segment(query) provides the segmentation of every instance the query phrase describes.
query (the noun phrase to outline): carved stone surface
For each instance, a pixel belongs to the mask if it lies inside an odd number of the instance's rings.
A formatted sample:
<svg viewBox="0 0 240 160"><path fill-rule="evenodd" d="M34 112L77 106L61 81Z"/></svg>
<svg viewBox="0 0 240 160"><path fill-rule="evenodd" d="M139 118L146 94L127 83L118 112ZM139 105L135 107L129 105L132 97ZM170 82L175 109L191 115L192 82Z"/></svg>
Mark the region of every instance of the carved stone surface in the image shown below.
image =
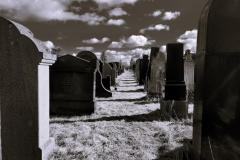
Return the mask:
<svg viewBox="0 0 240 160"><path fill-rule="evenodd" d="M147 88L148 96L158 97L162 97L162 93L165 79L165 68L166 58L164 54L164 53L159 52L159 48L157 47L152 47L151 50L150 59L148 67L147 78Z"/></svg>
<svg viewBox="0 0 240 160"><path fill-rule="evenodd" d="M240 154L239 150L240 146L240 132L239 128L240 118L240 84L239 86L240 78L240 47L239 43L240 29L240 1L232 0L212 0L208 2L203 10L200 20L199 26L196 65L195 73L196 73L195 103L194 118L193 145L194 149L193 155L195 160L210 160L214 159L219 160L240 160Z"/></svg>
<svg viewBox="0 0 240 160"><path fill-rule="evenodd" d="M51 83L51 114L62 115L75 115L90 114L94 112L95 100L95 91L94 87L95 79L95 73L96 69L89 61L76 57L69 55L64 55L66 56L59 57L57 61L51 68L51 77L50 75Z"/></svg>
<svg viewBox="0 0 240 160"><path fill-rule="evenodd" d="M7 160L47 160L47 153L50 152L53 144L49 136L49 65L53 64L56 59L56 55L52 54L50 50L46 47L44 43L34 38L33 34L25 27L12 21L0 17L0 84L1 133L1 148L0 159Z"/></svg>

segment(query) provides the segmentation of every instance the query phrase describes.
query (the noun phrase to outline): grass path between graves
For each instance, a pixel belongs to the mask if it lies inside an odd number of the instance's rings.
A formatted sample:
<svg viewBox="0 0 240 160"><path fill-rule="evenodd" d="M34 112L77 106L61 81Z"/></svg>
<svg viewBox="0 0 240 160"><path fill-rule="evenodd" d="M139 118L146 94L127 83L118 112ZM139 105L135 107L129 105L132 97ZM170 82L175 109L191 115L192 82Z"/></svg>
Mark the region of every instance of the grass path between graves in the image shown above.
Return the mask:
<svg viewBox="0 0 240 160"><path fill-rule="evenodd" d="M53 117L50 121L50 136L55 138L56 145L53 152L48 159L53 160L133 160L170 159L168 153L174 152L181 148L184 139L191 139L192 135L192 130L191 121L189 120L190 123L173 121L171 122L161 122L158 117L160 107L159 103L141 103L146 95L143 89L143 86L138 86L134 78L133 73L129 71L126 71L117 78L118 86L118 90L113 92L113 97L109 98L98 98L96 101L96 110L94 114L87 116L65 117Z"/></svg>

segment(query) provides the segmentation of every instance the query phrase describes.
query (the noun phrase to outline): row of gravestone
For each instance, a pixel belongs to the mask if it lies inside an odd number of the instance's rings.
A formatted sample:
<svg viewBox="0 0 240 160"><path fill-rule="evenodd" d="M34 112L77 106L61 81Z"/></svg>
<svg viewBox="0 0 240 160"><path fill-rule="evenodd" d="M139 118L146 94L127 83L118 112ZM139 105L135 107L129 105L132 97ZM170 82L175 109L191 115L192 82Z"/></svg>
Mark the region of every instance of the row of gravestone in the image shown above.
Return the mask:
<svg viewBox="0 0 240 160"><path fill-rule="evenodd" d="M191 160L240 160L240 131L239 127L240 119L240 64L240 37L240 0L208 0L208 1L203 10L200 19L198 29L197 52L195 57L194 84L191 82L188 87L192 90L194 87L194 105L193 128L193 140L191 148ZM183 79L183 67L182 63L183 59L173 61L172 57L179 56L176 51L174 55L167 55L167 63L172 60L174 68L169 68L168 63L166 70L166 79L165 98L172 98L176 96L181 99L185 99L185 87ZM132 66L134 66L137 78L141 77L140 73L138 73L139 68L138 62ZM192 81L193 77L193 73L189 76L184 82ZM185 61L191 60L187 53ZM185 72L193 72L191 68ZM167 52L171 51L168 46ZM188 62L187 66L192 66ZM167 73L172 70L173 72Z"/></svg>
<svg viewBox="0 0 240 160"><path fill-rule="evenodd" d="M116 86L116 78L123 70L121 65L119 62L115 62L107 63L97 59L96 55L89 51L82 51L75 56L69 55L62 56L58 58L55 64L51 67L50 72L50 103L51 101L50 109L50 113L54 115L72 115L89 114L94 112L95 101L95 97L112 97L111 86Z"/></svg>
<svg viewBox="0 0 240 160"><path fill-rule="evenodd" d="M76 56L66 55L58 58L54 51L46 47L45 43L35 38L31 31L25 27L13 21L0 17L0 127L0 159L5 160L48 160L48 155L54 146L54 142L49 136L49 110L53 114L75 115L85 113L92 113L94 110L95 97L108 97L112 96L110 89L111 84L115 85L115 80L118 74L123 73L123 68L119 62L108 63L103 63L92 53L87 51L81 52Z"/></svg>
<svg viewBox="0 0 240 160"><path fill-rule="evenodd" d="M179 118L183 118L187 116L187 108L186 99L190 102L190 98L185 97L193 93L194 79L194 62L192 58L192 54L188 49L183 56L183 44L179 43L173 44L167 44L167 59L164 53L160 52L158 47L151 47L150 60L148 55L143 55L143 58L140 58L135 61L130 61L132 62L131 66L135 73L136 78L140 85L144 85L144 87L147 92L148 97L156 97L160 98L163 103L160 108L162 109L171 107L174 110L170 110L167 112L174 112Z"/></svg>

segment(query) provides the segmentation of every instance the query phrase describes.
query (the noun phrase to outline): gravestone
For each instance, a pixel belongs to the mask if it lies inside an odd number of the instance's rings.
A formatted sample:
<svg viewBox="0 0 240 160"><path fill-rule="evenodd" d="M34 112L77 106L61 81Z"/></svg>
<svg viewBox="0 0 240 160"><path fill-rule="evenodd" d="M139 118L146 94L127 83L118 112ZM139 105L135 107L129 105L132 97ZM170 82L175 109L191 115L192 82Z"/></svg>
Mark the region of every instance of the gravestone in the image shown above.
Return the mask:
<svg viewBox="0 0 240 160"><path fill-rule="evenodd" d="M136 60L135 71L135 76L138 83L140 82L140 58Z"/></svg>
<svg viewBox="0 0 240 160"><path fill-rule="evenodd" d="M110 65L112 69L111 80L111 86L115 86L116 84L117 71L117 67L116 64L111 62L111 63L108 64Z"/></svg>
<svg viewBox="0 0 240 160"><path fill-rule="evenodd" d="M102 81L104 88L105 88L109 91L111 91L111 77L109 75L107 76L106 77L102 79Z"/></svg>
<svg viewBox="0 0 240 160"><path fill-rule="evenodd" d="M98 71L100 70L97 70L96 75L96 97L102 97L106 98L108 97L112 97L112 95L111 91L106 88L105 88L104 84L103 84L102 80L102 76L100 72ZM108 85L106 87L108 87L109 89Z"/></svg>
<svg viewBox="0 0 240 160"><path fill-rule="evenodd" d="M184 57L184 80L186 84L187 96L188 103L189 102L193 102L194 86L194 63L193 58L192 54L193 55L190 50L186 50Z"/></svg>
<svg viewBox="0 0 240 160"><path fill-rule="evenodd" d="M98 97L111 97L112 95L111 91L107 90L104 86L102 82L102 76L100 70L100 63L97 58L95 54L89 51L83 51L79 53L78 53L77 57L84 59L88 61L92 64L92 67L96 67L97 69L96 68L96 73L95 90L95 96Z"/></svg>
<svg viewBox="0 0 240 160"><path fill-rule="evenodd" d="M94 112L95 104L95 87L94 89L96 67L95 69L89 61L76 57L69 55L64 55L66 56L59 57L55 64L51 67L50 78L51 103L50 110L52 115L77 115L90 114Z"/></svg>
<svg viewBox="0 0 240 160"><path fill-rule="evenodd" d="M25 27L17 23L4 18L0 17L0 76L1 74L0 83L0 90L1 132L0 145L1 143L0 159L7 160L47 160L48 153L52 151L54 143L49 137L49 66L54 63L56 59L56 55L52 53L50 49L46 47L45 43L34 38L32 32Z"/></svg>
<svg viewBox="0 0 240 160"><path fill-rule="evenodd" d="M240 118L240 65L240 47L239 43L240 29L240 1L232 0L212 0L207 3L202 12L199 23L197 49L195 75L195 99L193 131L193 160L240 160L240 155L239 149L240 147L240 132L239 128Z"/></svg>
<svg viewBox="0 0 240 160"><path fill-rule="evenodd" d="M144 85L146 82L146 78L148 67L149 60L148 59L148 55L143 55L143 57L144 58L140 59L140 65L139 63L140 67L139 65L140 72L139 70L140 76L139 81L139 85Z"/></svg>
<svg viewBox="0 0 240 160"><path fill-rule="evenodd" d="M153 97L162 97L162 93L165 79L164 73L165 75L165 68L166 58L164 54L165 53L159 52L159 47L152 47L151 50L150 59L148 67L147 76L147 88L148 96Z"/></svg>
<svg viewBox="0 0 240 160"><path fill-rule="evenodd" d="M174 118L178 118L183 119L187 117L186 93L186 86L184 80L184 69L183 48L183 44L179 43L170 43L172 44L167 44L167 55L166 74L165 95L164 101L172 101L172 106L168 106L171 107L171 111Z"/></svg>

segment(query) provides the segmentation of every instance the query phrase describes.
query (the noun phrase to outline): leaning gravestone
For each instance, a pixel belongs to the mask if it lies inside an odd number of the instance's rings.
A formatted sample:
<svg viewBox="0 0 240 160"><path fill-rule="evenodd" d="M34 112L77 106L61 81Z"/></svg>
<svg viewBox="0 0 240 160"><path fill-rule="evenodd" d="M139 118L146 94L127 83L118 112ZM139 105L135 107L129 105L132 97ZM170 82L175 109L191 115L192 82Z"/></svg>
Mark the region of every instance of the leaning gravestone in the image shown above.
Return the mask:
<svg viewBox="0 0 240 160"><path fill-rule="evenodd" d="M95 104L95 88L94 90L95 76L96 68L88 61L80 58L69 55L64 55L66 56L59 57L55 64L51 68L50 80L51 101L51 105L50 110L52 115L75 115L90 114L94 112Z"/></svg>
<svg viewBox="0 0 240 160"><path fill-rule="evenodd" d="M152 47L151 50L150 58L147 75L147 88L148 96L153 97L162 97L162 94L165 77L164 75L165 71L165 67L166 59L164 53L160 52L158 47Z"/></svg>
<svg viewBox="0 0 240 160"><path fill-rule="evenodd" d="M197 46L196 67L195 72L196 76L194 120L193 127L194 127L193 136L194 160L240 160L240 132L239 128L240 120L240 47L240 0L212 0L208 2L203 10L200 20Z"/></svg>
<svg viewBox="0 0 240 160"><path fill-rule="evenodd" d="M171 105L170 106L166 106L162 105L160 109L166 109L163 107L169 107L172 115L174 118L178 118L183 119L187 117L186 93L186 86L184 80L184 70L183 49L183 44L179 43L173 43L171 44L167 44L167 55L166 74L165 95L164 101L169 101Z"/></svg>
<svg viewBox="0 0 240 160"><path fill-rule="evenodd" d="M1 17L0 18L0 76L1 74L0 83L0 87L1 133L0 143L1 145L0 159L7 160L46 160L49 153L54 143L49 137L49 66L54 63L56 59L56 55L52 53L50 49L46 47L44 43L34 38L33 34L25 27L19 24Z"/></svg>
<svg viewBox="0 0 240 160"><path fill-rule="evenodd" d="M96 67L97 68L96 70L96 74L95 89L96 89L95 92L95 96L98 97L111 97L112 95L111 91L107 90L103 85L102 80L102 76L99 70L100 66L100 63L97 58L95 54L89 51L83 51L79 53L78 52L77 57L78 57L86 60L90 62L92 66L92 67Z"/></svg>

